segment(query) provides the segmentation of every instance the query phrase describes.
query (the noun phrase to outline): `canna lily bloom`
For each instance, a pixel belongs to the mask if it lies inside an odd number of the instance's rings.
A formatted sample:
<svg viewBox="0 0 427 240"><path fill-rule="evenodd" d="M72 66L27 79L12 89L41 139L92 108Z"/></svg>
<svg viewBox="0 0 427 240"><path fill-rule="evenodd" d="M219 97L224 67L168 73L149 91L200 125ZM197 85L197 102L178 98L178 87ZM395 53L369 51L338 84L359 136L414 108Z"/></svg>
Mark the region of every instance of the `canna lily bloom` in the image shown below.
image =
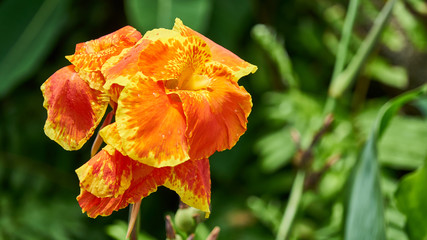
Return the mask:
<svg viewBox="0 0 427 240"><path fill-rule="evenodd" d="M247 120L252 107L251 95L237 82L240 78L256 71L257 67L241 59L229 51L184 25L178 18L172 30L160 29L149 31L142 37L134 28L126 27L98 39L76 45L76 53L66 58L73 64L57 71L41 87L45 99L44 106L48 112L44 133L68 150L78 150L91 136L104 114L109 103L114 110L107 116L99 134L107 145L76 171L80 181L81 193L77 198L80 206L90 217L105 216L130 204L137 204L161 185L173 190L180 196L182 201L209 214L210 196L210 183L209 158L214 152L232 148L246 130ZM109 123L115 113L115 123Z"/></svg>

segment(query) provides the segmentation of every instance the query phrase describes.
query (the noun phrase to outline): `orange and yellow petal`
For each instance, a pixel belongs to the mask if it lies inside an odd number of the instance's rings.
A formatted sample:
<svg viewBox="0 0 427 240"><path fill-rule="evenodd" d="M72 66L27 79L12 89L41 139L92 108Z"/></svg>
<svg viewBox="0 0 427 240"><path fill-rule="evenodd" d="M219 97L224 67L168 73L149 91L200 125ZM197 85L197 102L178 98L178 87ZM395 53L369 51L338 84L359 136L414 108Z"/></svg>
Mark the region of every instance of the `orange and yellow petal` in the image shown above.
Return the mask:
<svg viewBox="0 0 427 240"><path fill-rule="evenodd" d="M136 202L156 191L158 186L163 185L168 177L171 173L171 167L156 168L137 162L123 156L121 156L122 160L126 163L122 163L131 167L132 177L130 185L122 194L115 197L101 197L91 193L82 187L81 192L77 199L81 207L83 212L87 212L88 216L93 218L99 215L104 216L110 215L114 211L116 211ZM119 152L115 151L114 154L120 156Z"/></svg>
<svg viewBox="0 0 427 240"><path fill-rule="evenodd" d="M74 66L70 65L59 70L52 75L41 87L44 98L43 106L47 109L48 115L44 128L46 135L67 150L77 150L91 137L95 129L101 120L105 112L108 105L108 98L99 91L90 88L88 84L78 76L74 70Z"/></svg>
<svg viewBox="0 0 427 240"><path fill-rule="evenodd" d="M175 23L173 30L179 32L183 36L187 37L196 36L202 38L208 45L210 49L212 56L212 60L219 62L229 67L232 71L235 77L236 81L242 77L247 75L251 73L256 73L257 67L243 60L233 53L225 48L217 44L211 40L199 33L184 25L182 21L178 18L176 18Z"/></svg>
<svg viewBox="0 0 427 240"><path fill-rule="evenodd" d="M77 44L76 49L74 54L66 57L77 69L80 75L80 77L89 82L91 87L98 90L102 90L105 80L101 72L101 69L103 65L108 59L121 53L123 49L129 48L135 45L142 37L138 31L132 27L126 26L112 33L97 39Z"/></svg>
<svg viewBox="0 0 427 240"><path fill-rule="evenodd" d="M117 122L114 122L101 129L99 132L100 135L106 144L111 146L122 154L124 155L128 155L124 152L122 145L122 140L118 132L117 127Z"/></svg>
<svg viewBox="0 0 427 240"><path fill-rule="evenodd" d="M199 160L190 160L183 163L172 168L171 173L169 177L163 185L176 192L180 196L182 201L188 205L201 210L209 214L210 212L211 185L209 161L208 159L203 159Z"/></svg>
<svg viewBox="0 0 427 240"><path fill-rule="evenodd" d="M82 209L82 212L87 212L88 217L94 218L98 216L106 216L111 215L113 211L117 211L124 208L130 204L126 200L124 194L116 198L102 198L98 197L83 189L81 189L80 194L77 198L79 204Z"/></svg>
<svg viewBox="0 0 427 240"><path fill-rule="evenodd" d="M176 91L182 101L183 110L187 120L187 135L189 139L190 151L190 157L195 160L200 159L207 158L216 151L220 151L232 148L236 143L242 134L246 131L247 119L251 111L252 104L250 95L244 88L237 85L227 67L215 63L207 66L203 74L207 76L211 79L207 90L191 91Z"/></svg>
<svg viewBox="0 0 427 240"><path fill-rule="evenodd" d="M141 39L134 47L123 50L120 55L112 57L104 64L102 68L102 72L106 80L104 88L107 93L113 85L118 85L123 87L127 85L131 80L133 76L137 74L138 70L138 63L139 53L149 45L150 41L145 39Z"/></svg>
<svg viewBox="0 0 427 240"><path fill-rule="evenodd" d="M118 132L123 142L122 146L125 153L133 159L145 164L156 167L173 166L177 165L189 159L187 140L185 136L186 126L185 118L178 98L169 96L165 92L163 82L156 82L149 78L138 78L132 83L127 85L122 92L119 99L116 115L116 119Z"/></svg>
<svg viewBox="0 0 427 240"><path fill-rule="evenodd" d="M181 88L186 88L186 83L194 72L196 72L211 60L210 51L206 43L200 37L187 37L177 36L172 38L162 38L149 44L139 55L138 66L142 74L151 78L157 81L164 80L177 80L174 87Z"/></svg>
<svg viewBox="0 0 427 240"><path fill-rule="evenodd" d="M76 170L80 183L81 188L99 197L116 197L123 194L129 187L131 183L132 176L130 160L126 157L115 151L113 147L107 145L107 146L94 156L85 164Z"/></svg>
<svg viewBox="0 0 427 240"><path fill-rule="evenodd" d="M150 43L159 39L174 37L180 35L176 32L171 30L163 29L155 29L145 33L142 39L139 40L133 47L125 49L118 55L110 58L105 63L102 67L102 72L105 78L106 82L104 88L106 92L110 92L114 86L119 86L123 87L127 85L127 83L131 81L132 77L137 74L140 70L138 64L138 60L141 53ZM115 96L116 96L113 92L113 97L113 101Z"/></svg>

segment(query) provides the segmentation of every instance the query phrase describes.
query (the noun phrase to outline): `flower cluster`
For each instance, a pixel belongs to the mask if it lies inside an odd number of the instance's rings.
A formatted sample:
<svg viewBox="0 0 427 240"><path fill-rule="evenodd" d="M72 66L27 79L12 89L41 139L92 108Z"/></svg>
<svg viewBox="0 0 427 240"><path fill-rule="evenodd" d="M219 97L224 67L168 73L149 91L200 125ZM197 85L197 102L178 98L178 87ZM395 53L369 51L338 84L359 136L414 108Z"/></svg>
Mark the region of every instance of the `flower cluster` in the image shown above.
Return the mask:
<svg viewBox="0 0 427 240"><path fill-rule="evenodd" d="M214 152L232 148L246 129L247 119L252 107L251 96L238 82L241 77L255 72L257 68L183 24L180 19L176 19L173 29L155 29L142 35L132 27L128 26L98 39L78 44L74 55L66 57L72 64L57 71L41 86L48 115L44 129L47 136L69 151L79 149L91 137L110 105L112 109L98 134L107 145L76 171L80 182L81 193L77 198L82 210L92 217L109 215L114 211L125 207L131 203L136 203L156 190L158 186L164 186L173 190L180 196L182 201L209 214L210 196L210 181L209 158Z"/></svg>

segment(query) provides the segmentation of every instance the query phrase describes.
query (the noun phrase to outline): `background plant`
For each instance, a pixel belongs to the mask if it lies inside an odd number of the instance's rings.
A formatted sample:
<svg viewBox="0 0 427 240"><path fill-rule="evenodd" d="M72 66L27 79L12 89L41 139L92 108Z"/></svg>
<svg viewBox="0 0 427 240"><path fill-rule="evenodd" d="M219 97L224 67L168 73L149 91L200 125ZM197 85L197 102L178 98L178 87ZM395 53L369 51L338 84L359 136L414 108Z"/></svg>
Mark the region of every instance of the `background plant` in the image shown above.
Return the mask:
<svg viewBox="0 0 427 240"><path fill-rule="evenodd" d="M81 213L75 198L79 190L74 170L89 159L89 146L78 152L66 152L45 136L42 129L46 117L39 87L51 73L68 62L62 57L74 52L75 43L97 38L128 24L143 32L156 27L171 27L174 17L179 17L191 27L231 50L244 59L258 66L259 71L241 82L253 96L254 108L249 120L248 130L233 150L215 154L212 160L212 214L209 220L198 226L196 233L202 240L216 225L222 229L218 239L271 239L277 236L296 174L293 163L298 147L290 132L298 131L300 148L307 151L327 112L333 112L334 120L329 129L312 149L311 173L320 172L333 156L340 156L314 184L301 195L289 233L291 239L351 239L352 231L361 229L360 220L351 224L351 203L366 195L357 193L357 179L363 179L367 171L354 171L366 158L378 168L371 177L379 184L374 193L383 211L372 217L382 220L386 239L419 239L425 236L425 187L426 172L423 165L427 157L427 99L420 88L389 102L392 98L425 84L427 75L427 4L421 0L396 1L390 16L356 74L333 105L328 91L330 82L351 65L385 3L377 0L342 1L324 0L319 1L203 0L115 1L5 0L0 3L0 24L2 35L0 41L0 239L93 239L120 238L123 225L127 218L127 212L118 212L107 218L90 219ZM161 188L158 193L142 201L141 232L156 239L165 238L164 216L176 210L179 201L172 192ZM384 118L389 121L387 125L373 125ZM348 47L339 47L345 35ZM388 106L398 115L389 115ZM381 137L373 135L380 128ZM376 145L376 152L368 150ZM345 20L354 15L354 21Z"/></svg>

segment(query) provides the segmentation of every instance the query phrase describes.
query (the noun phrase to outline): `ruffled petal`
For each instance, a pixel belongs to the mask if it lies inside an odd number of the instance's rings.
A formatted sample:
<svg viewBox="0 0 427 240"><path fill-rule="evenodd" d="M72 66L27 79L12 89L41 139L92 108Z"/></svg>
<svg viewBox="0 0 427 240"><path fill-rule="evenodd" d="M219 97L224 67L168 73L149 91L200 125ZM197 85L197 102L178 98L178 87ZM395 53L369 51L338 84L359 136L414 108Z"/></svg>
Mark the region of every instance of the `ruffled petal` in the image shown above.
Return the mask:
<svg viewBox="0 0 427 240"><path fill-rule="evenodd" d="M129 187L131 183L132 176L130 160L119 153L112 147L108 145L98 153L85 164L76 170L80 183L81 188L99 197L116 197L123 194Z"/></svg>
<svg viewBox="0 0 427 240"><path fill-rule="evenodd" d="M102 138L106 144L111 146L122 154L125 155L127 155L123 149L122 144L122 140L118 132L117 127L117 122L115 122L101 129L99 133Z"/></svg>
<svg viewBox="0 0 427 240"><path fill-rule="evenodd" d="M102 90L103 85L105 84L105 80L101 72L102 65L110 58L119 54L124 49L134 46L142 37L138 31L132 27L126 26L110 34L104 36L100 38L83 43L77 44L76 47L75 54L66 57L77 69L81 78L87 81L91 87L98 90Z"/></svg>
<svg viewBox="0 0 427 240"><path fill-rule="evenodd" d="M178 35L172 38L163 38L149 44L139 56L138 65L141 73L157 81L164 80L173 80L175 81L170 88L192 88L187 82L192 80L191 76L211 60L210 51L206 43L200 37L183 37Z"/></svg>
<svg viewBox="0 0 427 240"><path fill-rule="evenodd" d="M118 132L122 140L125 144L122 146L125 153L133 159L145 164L156 167L173 166L177 165L189 159L187 140L185 136L186 126L185 117L182 111L181 102L176 98L167 95L162 82L155 82L149 78L137 76L136 80L125 87L120 96L116 115L116 119Z"/></svg>
<svg viewBox="0 0 427 240"><path fill-rule="evenodd" d="M88 84L78 76L72 65L57 70L41 87L44 98L43 106L47 109L48 115L44 128L46 135L67 150L75 150L80 149L85 142L92 136L93 132L105 113L109 101L107 97L99 91L90 88Z"/></svg>
<svg viewBox="0 0 427 240"><path fill-rule="evenodd" d="M171 174L164 184L168 188L175 191L181 198L182 201L188 205L201 210L209 214L210 212L211 185L210 174L209 159L203 159L201 160L190 160L183 163L172 168Z"/></svg>
<svg viewBox="0 0 427 240"><path fill-rule="evenodd" d="M118 96L117 92L121 91L130 81L134 75L136 75L140 70L138 64L139 56L144 49L151 43L159 39L177 36L180 35L176 32L171 30L163 29L157 29L150 31L146 32L143 38L141 39L131 48L124 49L119 55L112 57L106 61L102 68L102 72L106 80L106 82L104 86L104 90L109 93L112 97L113 101L117 102Z"/></svg>
<svg viewBox="0 0 427 240"><path fill-rule="evenodd" d="M251 111L252 106L251 97L244 88L237 85L228 69L220 64L216 63L207 65L204 70L203 74L209 77L210 81L209 85L206 90L192 91L184 91L178 90L170 94L178 94L182 102L183 109L187 120L187 137L189 138L190 152L191 159L200 159L207 158L216 151L221 151L227 149L231 149L236 143L242 134L246 131L247 119Z"/></svg>
<svg viewBox="0 0 427 240"><path fill-rule="evenodd" d="M80 194L77 198L79 204L82 209L82 212L87 212L88 217L94 218L98 216L107 216L112 214L112 212L124 208L130 204L126 200L124 194L116 198L102 198L98 197L83 189L82 188Z"/></svg>
<svg viewBox="0 0 427 240"><path fill-rule="evenodd" d="M171 167L157 168L151 167L147 165L139 163L126 157L120 156L119 152L115 151L113 154L121 159L125 163L120 163L128 166L131 168L132 178L130 185L123 193L123 194L116 197L103 197L97 196L89 192L85 188L81 188L81 192L77 199L81 207L83 212L87 212L88 216L93 218L99 215L104 216L110 215L114 211L116 211L125 207L129 204L139 201L143 198L156 191L158 186L163 185L171 173Z"/></svg>
<svg viewBox="0 0 427 240"><path fill-rule="evenodd" d="M178 18L175 18L175 24L172 30L179 32L183 36L189 37L193 36L197 36L203 39L208 45L210 49L212 56L212 60L219 62L227 66L232 70L236 80L237 81L242 77L247 75L251 73L256 73L257 67L243 60L236 55L230 51L221 46L199 33L184 25L182 21Z"/></svg>

